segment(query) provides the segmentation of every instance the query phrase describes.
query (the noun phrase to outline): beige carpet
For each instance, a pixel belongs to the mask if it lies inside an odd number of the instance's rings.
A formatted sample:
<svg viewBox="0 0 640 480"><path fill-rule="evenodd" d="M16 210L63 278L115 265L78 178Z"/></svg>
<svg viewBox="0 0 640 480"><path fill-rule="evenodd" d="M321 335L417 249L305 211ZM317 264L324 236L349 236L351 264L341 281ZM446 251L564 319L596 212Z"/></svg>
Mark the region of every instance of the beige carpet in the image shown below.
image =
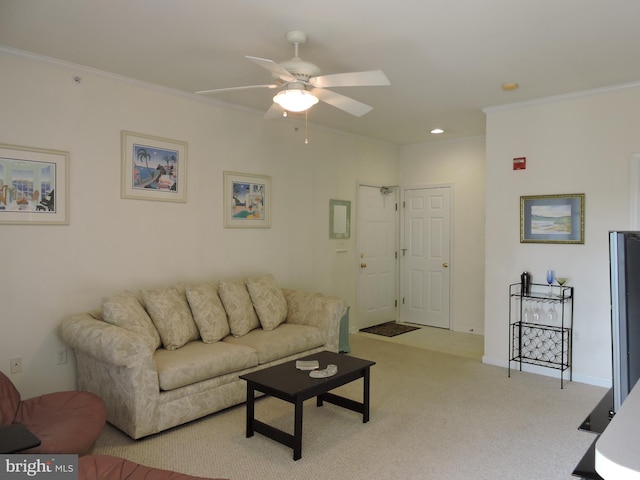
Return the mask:
<svg viewBox="0 0 640 480"><path fill-rule="evenodd" d="M109 425L99 440L95 453L118 455L148 465L204 476L226 477L239 480L268 479L415 479L568 480L575 465L594 439L592 434L577 431L577 427L605 393L605 389L569 381L561 391L558 379L515 371L509 379L505 369L483 364L476 360L379 340L360 335L351 335L352 355L377 361L372 368L372 401L371 422L363 424L360 415L329 404L317 409L313 399L305 403L302 459L294 463L291 450L259 434L247 439L244 434L245 421L243 405L136 442ZM256 403L256 417L292 432L292 405L273 398L263 398ZM362 380L340 388L340 393L361 400Z"/></svg>

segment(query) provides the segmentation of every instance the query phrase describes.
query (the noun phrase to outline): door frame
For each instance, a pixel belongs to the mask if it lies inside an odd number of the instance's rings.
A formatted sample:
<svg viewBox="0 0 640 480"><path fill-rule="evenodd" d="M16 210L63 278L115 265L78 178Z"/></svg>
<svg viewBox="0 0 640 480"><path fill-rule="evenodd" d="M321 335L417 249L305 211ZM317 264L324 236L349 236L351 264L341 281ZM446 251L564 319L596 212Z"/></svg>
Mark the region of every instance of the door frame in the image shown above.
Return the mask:
<svg viewBox="0 0 640 480"><path fill-rule="evenodd" d="M400 254L399 250L400 242L400 224L401 220L400 209L400 186L397 185L385 186L386 187L394 190L396 194L396 200L398 207L396 210L396 231L394 236L396 257L395 272L395 289L396 305L394 313L394 321L398 321L400 308L400 266ZM359 254L362 250L361 245L362 234L359 230L359 228L355 228L355 249L353 258L354 264L354 272L356 284L356 296L357 312L356 325L351 324L350 330L354 332L359 331L360 325L360 312L359 308L361 304L360 271L360 266L361 260ZM361 209L359 207L358 203L360 187L368 187L381 189L384 185L374 185L357 181L356 184L355 206L356 218L356 225L360 224Z"/></svg>
<svg viewBox="0 0 640 480"><path fill-rule="evenodd" d="M437 184L415 185L403 185L399 187L401 195L400 202L400 208L402 212L399 219L399 240L398 247L404 246L404 240L405 224L406 220L404 211L405 207L405 196L406 190L445 188L449 189L450 196L449 233L449 263L452 266L449 271L449 280L448 284L449 292L449 330L454 332L455 328L454 302L453 299L454 295L453 291L455 262L453 245L454 233L454 220L455 216L454 207L454 183L439 183ZM400 319L401 300L403 284L400 284L403 271L403 262L399 252L398 273L398 277L399 289L398 287L399 301L397 314Z"/></svg>

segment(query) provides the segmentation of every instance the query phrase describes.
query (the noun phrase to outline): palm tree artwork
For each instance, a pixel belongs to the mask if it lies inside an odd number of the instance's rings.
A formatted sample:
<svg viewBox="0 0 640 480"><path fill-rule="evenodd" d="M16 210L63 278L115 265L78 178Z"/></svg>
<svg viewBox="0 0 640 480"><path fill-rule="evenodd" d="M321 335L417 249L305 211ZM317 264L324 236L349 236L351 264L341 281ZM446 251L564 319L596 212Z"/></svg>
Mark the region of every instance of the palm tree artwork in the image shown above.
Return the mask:
<svg viewBox="0 0 640 480"><path fill-rule="evenodd" d="M149 189L177 191L177 174L178 152L176 151L157 148L141 145L134 145L133 180L133 189Z"/></svg>

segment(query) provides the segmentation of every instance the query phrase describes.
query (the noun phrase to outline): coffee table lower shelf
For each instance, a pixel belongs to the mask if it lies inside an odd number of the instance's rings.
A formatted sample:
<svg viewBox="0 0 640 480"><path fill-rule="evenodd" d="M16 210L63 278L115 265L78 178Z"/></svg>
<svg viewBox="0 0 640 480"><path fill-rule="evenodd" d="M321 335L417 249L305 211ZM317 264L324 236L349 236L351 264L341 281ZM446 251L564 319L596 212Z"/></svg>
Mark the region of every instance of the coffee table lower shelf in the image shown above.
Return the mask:
<svg viewBox="0 0 640 480"><path fill-rule="evenodd" d="M316 406L320 407L326 402L363 414L363 423L368 423L370 415L370 368L375 362L329 352L322 352L305 357L300 360L318 360L322 369L329 364L338 365L338 373L331 377L318 379L309 377L309 372L296 369L293 361L241 376L247 383L246 426L246 438L252 437L257 432L293 449L293 460L299 460L302 455L303 404L305 400L316 397ZM294 434L292 435L255 418L255 391L284 400L295 405L294 422ZM329 392L329 391L358 379L363 377L363 401L359 402Z"/></svg>

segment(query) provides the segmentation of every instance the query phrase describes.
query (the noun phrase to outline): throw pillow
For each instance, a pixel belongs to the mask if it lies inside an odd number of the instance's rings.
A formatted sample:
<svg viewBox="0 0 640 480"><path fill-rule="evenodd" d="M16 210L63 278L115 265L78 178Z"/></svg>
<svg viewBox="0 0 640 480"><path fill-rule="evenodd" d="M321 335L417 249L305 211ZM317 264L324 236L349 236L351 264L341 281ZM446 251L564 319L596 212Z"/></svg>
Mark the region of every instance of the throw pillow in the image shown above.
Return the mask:
<svg viewBox="0 0 640 480"><path fill-rule="evenodd" d="M215 284L208 283L197 285L186 285L185 290L186 296L201 337L204 343L214 343L222 339L230 333L229 325L226 313L217 292Z"/></svg>
<svg viewBox="0 0 640 480"><path fill-rule="evenodd" d="M200 336L193 318L183 288L174 287L160 289L151 289L142 291L143 298L150 316L157 329L165 349L174 350L181 347L190 341L197 340Z"/></svg>
<svg viewBox="0 0 640 480"><path fill-rule="evenodd" d="M102 317L106 322L126 329L142 336L146 344L154 351L162 345L161 340L159 335L149 316L135 294L131 292L124 292L119 294L103 299L102 304Z"/></svg>
<svg viewBox="0 0 640 480"><path fill-rule="evenodd" d="M251 299L246 287L242 281L230 282L223 281L219 283L218 291L219 295L228 316L231 334L236 337L242 336L254 329L260 327L260 323L253 307Z"/></svg>
<svg viewBox="0 0 640 480"><path fill-rule="evenodd" d="M261 325L264 330L272 330L285 321L287 316L287 303L282 291L278 286L273 276L269 274L258 278L247 280L247 287L254 307L259 319Z"/></svg>

